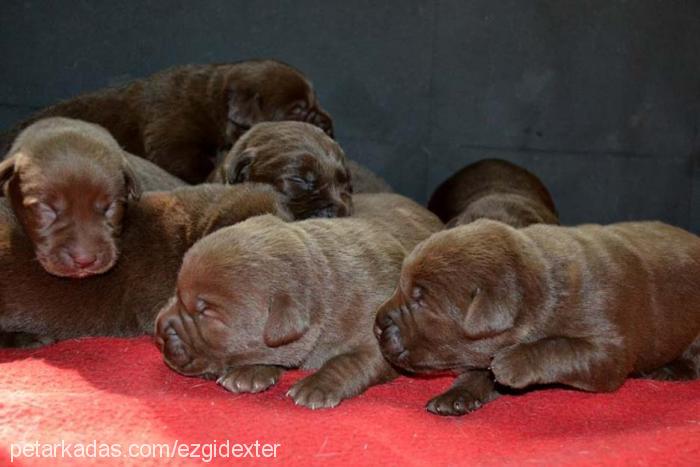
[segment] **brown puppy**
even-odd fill
[[[155,315],[172,295],[179,266],[186,250],[202,236],[217,229],[260,214],[273,213],[287,219],[291,218],[279,195],[266,185],[243,184],[238,186],[206,185],[186,187],[167,192],[150,192],[129,206],[128,228],[124,230],[121,245],[123,258],[108,272],[78,281],[70,281],[46,274],[35,259],[31,242],[24,234],[8,203],[0,199],[0,318],[0,341],[26,341],[28,335],[57,339],[99,335],[128,336],[152,332]]]
[[[108,132],[100,126],[77,120],[56,117],[40,120],[26,128],[16,139],[6,160],[0,163],[0,185],[8,198],[17,217],[33,244],[37,259],[47,272],[58,276],[80,278],[105,272],[115,265],[119,252],[117,238],[120,234],[127,201],[137,199],[143,190],[169,190],[186,184],[153,164],[124,152]]]
[[[466,224],[480,218],[486,218],[500,221],[515,227],[525,227],[534,223],[559,224],[558,215],[550,194],[541,181],[533,174],[523,168],[504,160],[494,159],[486,159],[466,166],[440,185],[433,194],[428,204],[428,208],[437,215],[450,227]]]
[[[352,194],[351,175],[348,169],[344,152],[338,144],[318,128],[307,123],[286,121],[259,123],[241,137],[208,179],[213,182],[224,183],[258,182],[271,184],[286,197],[289,206],[297,219],[316,217],[343,217],[351,214],[352,208]]]
[[[24,123],[21,128],[40,118],[51,116],[61,116],[77,118],[99,124],[106,128],[127,151],[142,156],[189,183],[201,183],[212,170],[217,151],[229,147],[252,125],[261,121],[298,120],[316,124],[332,135],[332,122],[330,116],[319,107],[312,85],[301,72],[285,64],[270,60],[255,60],[229,64],[203,65],[189,65],[172,68],[119,87],[104,89],[65,101],[41,111]]]
[[[156,338],[168,366],[185,375],[217,375],[219,384],[234,392],[259,392],[275,384],[285,368],[320,369],[293,386],[288,393],[297,404],[313,408],[331,407],[364,391],[369,386],[392,378],[396,374],[382,357],[372,331],[375,310],[391,292],[398,277],[402,260],[415,244],[441,228],[442,224],[434,215],[406,198],[393,194],[357,195],[357,217],[338,219],[314,219],[287,224],[271,216],[263,216],[220,231],[199,241],[186,255],[178,279],[176,295],[157,317]]]
[[[585,391],[614,391],[631,374],[645,374],[660,378],[697,378],[700,367],[700,238],[683,230],[657,222],[620,223],[607,226],[587,225],[574,228],[537,225],[518,230],[496,221],[483,220],[441,232],[422,243],[405,260],[396,292],[378,311],[375,330],[385,356],[397,366],[412,371],[454,370],[461,373],[450,390],[428,402],[428,411],[444,415],[461,415],[496,397],[494,381],[513,389],[538,384],[562,383]]]

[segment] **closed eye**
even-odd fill
[[[298,176],[292,176],[287,178],[287,180],[298,185],[307,191],[311,191],[315,189],[315,182],[311,180],[308,180]]]
[[[58,210],[46,203],[40,202],[38,201],[31,204],[31,206],[38,219],[41,228],[47,228],[52,225],[55,221],[58,215]]]
[[[122,202],[118,200],[115,200],[108,204],[102,205],[97,205],[97,211],[103,213],[105,217],[111,218],[115,216],[118,212],[118,210]]]

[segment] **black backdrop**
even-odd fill
[[[338,139],[349,155],[381,174],[400,192],[424,202],[438,183],[465,164],[484,157],[501,157],[519,163],[538,174],[551,189],[565,224],[658,218],[700,233],[700,0],[448,0],[332,1],[314,0],[188,1],[183,0],[59,1],[0,1],[0,127],[8,127],[35,109],[73,95],[142,76],[172,65],[193,62],[220,62],[262,57],[278,58],[300,68],[312,79],[323,104],[335,119]]]

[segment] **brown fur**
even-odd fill
[[[392,194],[357,195],[357,217],[338,219],[314,219],[286,224],[270,216],[259,217],[220,231],[199,241],[186,255],[178,279],[177,294],[157,317],[157,340],[170,367],[186,375],[216,375],[220,384],[232,392],[259,392],[276,383],[285,368],[320,369],[293,386],[288,393],[297,404],[313,408],[332,407],[372,385],[393,378],[394,372],[382,357],[372,331],[374,311],[392,292],[399,273],[402,259],[416,243],[443,227],[436,217],[407,198]]]
[[[121,232],[122,222],[127,201],[138,199],[143,190],[169,190],[186,184],[153,164],[124,152],[106,130],[97,125],[77,120],[55,117],[37,121],[20,133],[13,145],[6,160],[0,163],[0,183],[17,217],[33,244],[37,258],[47,272],[62,277],[84,277],[105,272],[115,265],[119,251],[117,238]]]
[[[270,184],[285,196],[292,211],[297,219],[313,217],[343,217],[351,214],[352,208],[352,192],[351,177],[343,150],[337,143],[318,128],[307,123],[286,121],[259,123],[241,137],[214,172],[209,177],[210,181],[221,183],[257,182]]]
[[[438,233],[419,245],[404,262],[397,291],[378,311],[375,330],[385,356],[396,365],[412,371],[454,370],[461,373],[452,389],[430,401],[427,409],[438,414],[463,414],[498,396],[493,380],[508,388],[523,388],[531,385],[558,383],[589,391],[614,391],[629,375],[639,374],[660,378],[697,379],[700,369],[700,238],[683,230],[657,222],[620,223],[607,226],[589,225],[572,228],[537,225],[518,230],[498,222],[484,220]]]
[[[180,188],[169,192],[150,192],[130,205],[121,244],[123,258],[107,273],[75,281],[47,275],[35,259],[31,242],[24,234],[8,203],[0,200],[0,320],[0,341],[19,332],[45,338],[62,339],[84,336],[129,336],[152,332],[156,312],[164,305],[174,289],[177,272],[184,254],[196,240],[208,233],[256,215],[272,213],[287,219],[291,217],[278,195],[267,185],[244,184],[234,187],[207,185]]]
[[[212,170],[217,151],[229,147],[251,126],[261,121],[298,120],[313,123],[332,135],[332,122],[330,117],[318,104],[312,85],[301,72],[285,64],[270,60],[253,60],[231,64],[191,65],[175,67],[119,87],[105,89],[76,97],[40,111],[21,126],[22,127],[42,117],[59,116],[77,118],[99,124],[106,128],[127,151],[142,156],[189,183],[201,183]]]
[[[494,159],[486,159],[466,166],[440,185],[432,195],[428,205],[429,209],[436,214],[450,227],[466,224],[480,218],[486,218],[500,221],[515,227],[525,227],[534,223],[559,224],[558,214],[548,190],[536,176],[523,168],[504,160]]]

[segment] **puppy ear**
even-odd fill
[[[242,183],[249,181],[251,173],[251,166],[256,154],[256,148],[248,148],[238,155],[232,158],[228,164],[225,164],[224,171],[225,169],[225,179],[227,183],[232,184]]]
[[[275,294],[272,298],[270,304],[267,321],[264,328],[263,337],[265,344],[270,347],[278,347],[295,341],[299,339],[305,334],[309,327],[309,319],[307,311],[295,300],[287,292]]]
[[[500,304],[489,297],[484,291],[477,288],[472,293],[472,299],[464,318],[463,325],[465,332],[470,339],[479,339],[494,336],[509,329],[514,325],[515,317],[515,307],[510,304]]]
[[[262,100],[260,95],[251,89],[244,88],[239,86],[232,89],[229,98],[228,119],[236,125],[247,129],[251,127],[256,123],[263,120],[262,108]]]
[[[0,196],[3,196],[5,191],[4,188],[6,184],[14,174],[15,164],[21,153],[16,153],[8,158],[0,162]]]
[[[141,196],[143,191],[142,186],[136,175],[136,174],[133,168],[125,157],[122,167],[124,176],[125,184],[127,191],[127,199],[136,201],[139,200]]]

